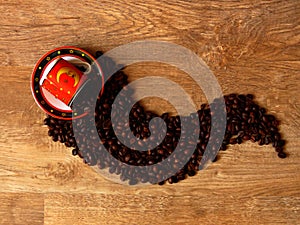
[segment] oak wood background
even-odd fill
[[[298,0],[252,1],[211,1],[123,0],[82,1],[0,0],[0,112],[2,117],[0,123],[0,224],[44,224],[48,225],[69,224],[245,224],[300,224],[300,103],[299,99],[300,63],[300,5]],[[287,141],[286,150],[290,156],[283,160],[278,158],[271,146],[261,146],[251,143],[233,146],[220,154],[220,160],[196,176],[174,185],[135,187],[124,186],[105,179],[75,157],[71,157],[71,150],[47,138],[47,128],[41,124],[45,115],[33,101],[29,83],[32,70],[40,56],[54,48],[65,45],[71,45],[83,48],[93,53],[97,50],[107,51],[122,44],[145,39],[168,41],[185,46],[198,54],[209,66],[217,78],[224,93],[252,93],[256,95],[256,101],[281,120],[280,130]],[[170,66],[156,63],[142,63],[128,67],[126,71],[131,80],[150,75],[164,76],[182,85],[198,105],[205,100],[200,88],[185,74]],[[142,101],[145,107],[161,112],[174,110],[171,106],[160,100],[153,98]]]

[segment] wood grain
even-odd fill
[[[0,136],[0,224],[273,224],[300,224],[300,139],[299,135],[300,117],[299,85],[300,77],[300,6],[297,0],[256,1],[199,1],[195,0],[183,1],[128,0],[80,1],[0,0],[0,101],[1,105]],[[196,176],[174,185],[134,187],[124,186],[103,178],[79,159],[71,156],[71,150],[47,138],[47,128],[41,124],[45,114],[36,105],[31,95],[29,81],[32,70],[37,60],[47,51],[63,45],[72,45],[83,48],[93,53],[97,50],[107,51],[122,44],[145,39],[168,41],[191,49],[207,63],[217,78],[224,93],[253,93],[257,102],[281,120],[280,130],[287,141],[286,150],[290,157],[283,160],[278,158],[271,146],[259,146],[252,143],[230,146],[228,150],[220,153],[220,159]],[[180,84],[198,106],[207,100],[200,87],[186,74],[171,66],[159,63],[138,63],[125,69],[131,81],[147,76],[160,76]],[[176,113],[170,104],[156,98],[148,98],[141,101],[145,107],[161,113],[167,111]]]
[[[32,224],[36,225],[38,224],[42,224],[44,220],[44,195],[37,193],[5,193],[1,192],[0,195],[1,206],[0,211],[0,225],[14,224],[19,225],[28,224]]]

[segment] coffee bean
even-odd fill
[[[72,155],[75,156],[78,154],[78,150],[77,149],[73,149],[72,151]]]
[[[287,154],[283,152],[279,152],[278,155],[278,157],[282,158],[286,158],[287,155],[285,155]]]

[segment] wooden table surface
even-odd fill
[[[0,224],[45,224],[50,225],[82,224],[224,224],[300,224],[300,103],[299,99],[300,43],[300,5],[298,0],[256,1],[208,1],[126,0],[82,1],[0,0],[0,110],[2,117],[0,123]],[[54,143],[47,135],[47,128],[41,124],[45,115],[36,105],[30,91],[30,76],[36,62],[47,51],[63,45],[74,45],[93,53],[97,50],[107,51],[123,44],[146,39],[167,41],[181,45],[192,50],[206,62],[217,78],[224,93],[253,93],[257,102],[281,121],[280,129],[287,142],[286,149],[289,158],[279,159],[271,146],[260,146],[252,143],[230,146],[227,151],[220,153],[220,160],[198,174],[175,185],[132,187],[115,183],[104,178],[86,165],[79,158],[71,156],[71,150],[58,143]],[[149,75],[161,76],[173,80],[186,89],[198,106],[205,100],[204,95],[190,77],[172,66],[156,63],[139,63],[125,69],[131,81]],[[171,106],[156,98],[143,100],[144,107],[160,112],[174,110]]]

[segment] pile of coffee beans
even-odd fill
[[[257,105],[253,100],[253,95],[232,94],[224,96],[226,108],[226,129],[224,138],[211,140],[214,144],[210,150],[210,154],[204,154],[206,150],[209,139],[219,135],[211,135],[211,112],[220,99],[216,99],[212,104],[203,104],[199,110],[187,116],[171,116],[167,113],[160,115],[150,111],[146,111],[138,102],[134,104],[129,114],[129,124],[117,118],[122,112],[111,113],[113,104],[117,105],[118,110],[125,110],[125,105],[135,102],[133,95],[134,91],[127,87],[127,77],[123,71],[118,71],[105,83],[104,90],[101,96],[90,91],[86,93],[82,92],[78,98],[82,98],[80,106],[92,116],[83,117],[73,121],[77,125],[73,127],[72,121],[59,120],[48,115],[43,122],[49,127],[48,135],[52,137],[53,141],[64,143],[66,147],[73,147],[72,154],[81,157],[85,163],[91,166],[96,166],[100,169],[108,168],[110,173],[119,175],[121,181],[127,181],[131,185],[139,183],[157,183],[161,185],[166,182],[175,183],[189,176],[193,176],[209,161],[216,162],[218,150],[226,150],[229,144],[240,144],[245,141],[256,142],[260,145],[272,144],[280,158],[285,158],[284,148],[285,142],[282,138],[278,128],[279,122],[273,115],[267,114],[265,109]],[[131,144],[135,143],[147,149],[146,143],[150,146],[157,146],[146,151],[131,149],[118,140],[116,133],[126,139],[126,133],[122,132],[125,126],[129,126],[135,138],[128,139]],[[163,167],[157,164],[167,159],[167,167],[176,172],[167,176],[159,171],[165,171]],[[138,173],[134,167],[125,169],[124,164],[139,167],[153,166],[145,169],[144,174]],[[124,99],[119,102],[113,102],[123,88]],[[200,131],[196,141],[190,138],[194,132],[198,131],[196,125],[200,126]],[[113,60],[107,59],[107,65],[101,65],[104,69],[113,66]],[[181,123],[188,124],[189,131],[182,131]],[[120,121],[113,130],[112,123],[113,118]],[[165,126],[153,119],[158,117],[165,121]],[[157,138],[155,133],[161,130],[165,136]],[[96,77],[94,82],[89,82],[93,85],[99,85]],[[188,160],[183,163],[181,159],[189,156]],[[179,151],[173,152],[179,144]],[[110,160],[112,155],[116,160]],[[94,126],[97,130],[89,128]],[[158,139],[163,141],[156,143]],[[75,139],[74,132],[77,134]]]

